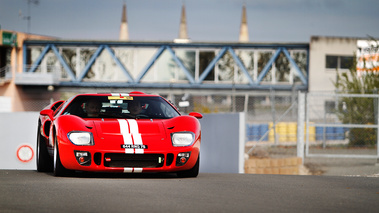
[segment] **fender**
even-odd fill
[[[175,132],[188,131],[193,132],[196,136],[200,135],[200,123],[197,118],[193,117],[195,116],[190,116],[182,115],[184,116],[179,116],[169,120],[165,121],[164,122],[165,127],[169,130],[170,133]]]

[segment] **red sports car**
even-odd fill
[[[64,176],[73,171],[108,172],[140,173],[145,172],[174,172],[180,177],[197,177],[199,170],[199,163],[201,136],[201,129],[199,119],[203,118],[201,114],[192,112],[188,115],[181,115],[177,108],[161,96],[146,94],[139,92],[133,92],[126,94],[83,94],[77,95],[65,101],[58,101],[46,107],[40,112],[37,139],[37,171],[42,172],[53,171],[56,176]]]

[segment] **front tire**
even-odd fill
[[[53,163],[51,158],[48,153],[47,148],[47,146],[42,135],[41,136],[40,129],[41,125],[40,121],[39,121],[37,133],[37,144],[36,157],[37,171],[40,172],[52,172],[53,170]]]
[[[197,160],[197,161],[193,168],[192,168],[188,170],[177,172],[177,176],[181,178],[186,178],[197,177],[199,173],[199,167],[200,157],[200,153]]]
[[[55,135],[54,140],[54,167],[53,171],[55,176],[67,176],[69,172],[62,164],[60,160],[59,150],[57,138]]]

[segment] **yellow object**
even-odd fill
[[[131,96],[108,96],[108,100],[133,100],[133,97]]]
[[[286,122],[281,122],[277,123],[276,133],[278,134],[278,138],[279,142],[287,142],[288,138],[288,126]]]

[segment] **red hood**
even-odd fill
[[[102,120],[97,120],[93,121],[96,131],[98,137],[104,139],[108,136],[122,135],[122,131],[126,131],[123,133],[129,133],[134,134],[139,133],[143,137],[159,137],[163,141],[166,137],[166,132],[162,120],[148,120],[142,119],[138,120],[128,119],[106,119]]]

